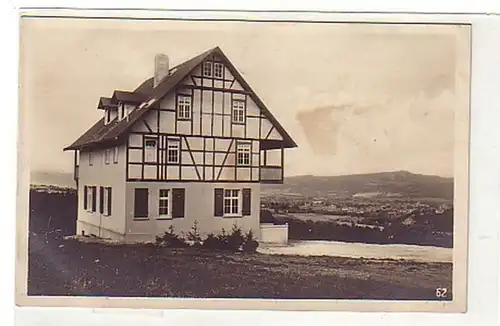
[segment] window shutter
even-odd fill
[[[243,191],[242,195],[243,195],[242,211],[242,215],[246,216],[251,215],[251,189],[249,188],[244,188]]]
[[[100,188],[99,195],[99,211],[102,215],[104,212],[104,187],[101,186]]]
[[[88,207],[87,196],[88,191],[87,186],[84,186],[83,193],[83,198],[84,196],[83,201],[84,208],[86,211]]]
[[[172,191],[172,217],[175,218],[183,218],[185,214],[185,189],[181,188],[174,188]]]
[[[214,194],[215,194],[214,199],[214,215],[217,216],[223,216],[223,200],[224,200],[223,196],[224,190],[221,188],[216,188]]]
[[[108,188],[107,189],[108,195],[107,210],[107,214],[110,215],[112,214],[112,188],[110,187]]]
[[[148,217],[148,197],[149,193],[147,188],[136,188],[135,191],[134,212],[134,216],[137,217],[141,217],[143,218]]]
[[[91,186],[92,192],[92,212],[96,212],[96,189],[97,189],[94,185],[92,188]]]

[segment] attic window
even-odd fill
[[[214,63],[214,77],[217,78],[223,78],[223,64],[219,62],[215,62],[217,63]]]
[[[120,103],[119,106],[119,119],[121,120],[125,117],[126,113],[125,112],[125,108],[123,103]]]
[[[212,62],[208,61],[204,63],[203,68],[203,76],[206,77],[212,77]]]
[[[183,95],[178,95],[177,100],[177,109],[178,119],[181,120],[190,120],[191,118],[191,107],[192,101],[191,96]]]
[[[109,109],[105,109],[105,124],[109,124],[111,121],[111,110]]]

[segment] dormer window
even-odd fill
[[[206,77],[212,77],[212,62],[208,61],[204,63],[203,68],[203,76]]]
[[[223,64],[219,62],[215,62],[217,63],[214,63],[214,77],[217,78],[223,78]]]
[[[111,121],[111,110],[109,109],[105,109],[105,114],[104,112],[105,118],[104,122],[106,125],[109,124]]]
[[[118,111],[118,115],[120,121],[121,120],[125,117],[126,114],[125,111],[125,107],[123,103],[120,103],[118,109],[119,107]]]

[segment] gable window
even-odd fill
[[[219,62],[215,62],[217,63],[214,63],[214,77],[217,78],[223,78],[223,64]]]
[[[110,162],[110,149],[105,149],[105,164],[109,164]]]
[[[245,102],[242,100],[233,100],[232,105],[232,122],[235,123],[244,124],[245,122]]]
[[[178,119],[183,120],[190,120],[191,118],[191,106],[192,102],[191,100],[191,96],[182,95],[178,95],[177,100],[177,105]]]
[[[242,166],[249,166],[251,162],[250,154],[251,150],[251,145],[246,143],[241,143],[237,144],[237,165]]]
[[[159,192],[159,204],[158,209],[159,217],[162,218],[171,218],[169,200],[169,190],[167,189],[160,189]]]
[[[114,164],[118,163],[118,147],[114,147],[113,150],[113,163],[116,163]]]
[[[93,153],[91,150],[88,154],[89,167],[90,166],[94,165],[93,164]]]
[[[156,162],[157,160],[157,140],[156,138],[146,137],[144,141],[145,141],[145,158],[146,162]]]
[[[240,189],[225,189],[224,192],[224,215],[227,216],[236,215],[240,215]]]
[[[180,148],[178,140],[173,140],[169,139],[168,141],[167,150],[167,163],[179,163],[179,152]]]
[[[212,77],[212,62],[211,62],[208,61],[204,63],[203,68],[203,76],[206,77]]]

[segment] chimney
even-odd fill
[[[160,84],[160,83],[169,73],[169,59],[167,55],[165,54],[158,54],[155,56],[154,77],[153,87],[155,87]]]

